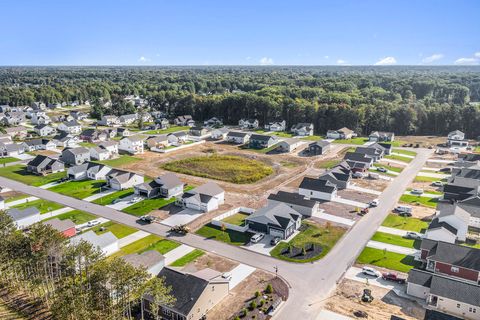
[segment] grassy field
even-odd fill
[[[62,208],[63,208],[63,206],[57,203],[41,199],[36,200],[27,202],[17,205],[16,205],[11,208],[24,209],[28,207],[36,207],[40,212],[40,214],[42,214]]]
[[[197,249],[195,249],[189,253],[170,264],[170,266],[177,267],[183,267],[189,263],[194,261],[198,258],[205,254],[205,252],[201,250]]]
[[[333,141],[333,143],[340,144],[349,144],[362,145],[370,140],[368,138],[360,137],[356,137],[358,138],[346,139],[338,139]]]
[[[376,232],[372,238],[370,239],[372,240],[381,242],[409,248],[419,247],[420,243],[419,242],[421,241],[415,241],[417,240],[403,238],[402,236],[389,234],[390,233]]]
[[[86,180],[84,181],[72,181],[61,184],[48,189],[51,191],[59,193],[68,196],[74,197],[79,199],[83,199],[97,193],[101,191],[101,187],[105,185],[105,180]]]
[[[12,157],[4,157],[0,158],[0,164],[4,164],[13,162],[20,161],[19,159]]]
[[[99,235],[107,232],[111,232],[119,239],[123,238],[138,231],[137,229],[117,223],[110,221],[105,223],[104,223],[97,226],[91,229],[95,232],[95,233]],[[100,229],[104,228],[104,230]]]
[[[403,194],[400,199],[400,202],[408,204],[412,204],[426,206],[426,207],[435,208],[438,202],[438,198],[425,197],[413,195],[409,195]]]
[[[411,156],[416,156],[417,154],[416,152],[408,150],[400,149],[398,149],[394,148],[393,151],[395,153]]]
[[[290,138],[294,136],[292,133],[282,132],[274,132],[271,134],[279,137],[287,138]]]
[[[315,165],[315,167],[320,168],[327,169],[332,168],[337,165],[343,160],[339,159],[334,159],[332,160],[324,160],[318,161]]]
[[[116,257],[123,256],[129,254],[136,253],[140,253],[151,250],[156,250],[162,254],[164,254],[174,249],[180,245],[179,243],[165,239],[155,235],[148,235],[147,237],[143,238],[132,243],[122,248],[111,257]]]
[[[404,143],[405,145],[405,141],[397,140],[390,142],[381,142],[383,143],[392,145],[392,147],[399,147],[403,145]]]
[[[279,162],[281,163],[280,164],[284,167],[289,168],[293,168],[298,167],[298,163],[289,161],[283,160]]]
[[[424,193],[425,194],[437,195],[442,196],[444,193],[440,191],[430,190],[425,190]],[[407,188],[407,191],[411,191],[413,189],[411,188]]]
[[[393,228],[410,231],[420,232],[428,227],[428,222],[416,218],[408,217],[402,217],[395,214],[389,214],[385,220],[383,221],[382,226]]]
[[[121,156],[115,159],[106,160],[100,161],[95,161],[99,163],[100,163],[113,167],[121,167],[119,166],[130,164],[141,160],[142,159],[133,156],[125,155],[121,155]]]
[[[118,191],[111,194],[92,201],[92,203],[103,205],[107,205],[111,204],[114,200],[123,198],[133,194],[134,193],[133,188],[129,188],[124,190]]]
[[[394,174],[389,172],[379,172],[374,166],[367,171],[377,173],[383,175],[391,177],[395,177],[398,176]]]
[[[323,140],[324,138],[324,136],[314,135],[310,136],[305,136],[300,139],[304,140],[313,141]]]
[[[366,247],[362,252],[356,261],[361,264],[367,264],[407,273],[411,269],[416,266],[420,267],[420,264],[414,260],[414,256],[408,256],[396,253]]]
[[[416,182],[430,182],[439,181],[443,181],[444,179],[437,178],[433,177],[420,176],[416,176],[414,180]]]
[[[250,233],[244,233],[231,230],[222,231],[221,228],[210,224],[208,224],[196,231],[196,235],[197,234],[206,238],[215,240],[220,241],[234,245],[239,246],[243,245],[249,242],[251,235]]]
[[[82,211],[78,210],[74,210],[46,219],[44,221],[54,219],[56,218],[60,220],[64,220],[69,219],[76,224],[76,225],[85,223],[92,220],[96,219],[97,217],[89,213]]]
[[[129,214],[137,216],[141,216],[145,215],[154,210],[158,209],[167,205],[171,203],[175,202],[175,197],[169,198],[171,199],[159,198],[147,199],[143,200],[123,209],[122,211]]]
[[[169,128],[161,130],[154,130],[146,131],[145,134],[164,134],[176,132],[184,130],[188,130],[191,128],[187,126],[170,126]]]
[[[396,172],[399,173],[403,171],[403,168],[399,167],[395,167],[378,163],[375,163],[374,166],[378,168],[378,167],[382,167],[390,171]]]
[[[342,237],[346,230],[343,228],[332,226],[327,227],[325,226],[321,226],[307,222],[303,222],[303,224],[307,225],[307,230],[302,231],[289,242],[280,242],[270,253],[270,255],[276,258],[287,261],[304,263],[314,261],[322,258],[331,250],[338,240]],[[301,248],[310,243],[321,246],[323,250],[320,254],[309,259],[303,259],[305,260],[284,257],[281,252],[290,245]]]
[[[245,213],[239,212],[222,220],[223,222],[235,225],[242,226],[244,225],[245,221],[245,220],[249,215]]]
[[[39,186],[56,181],[66,176],[66,172],[53,173],[46,176],[40,176],[31,174],[26,171],[26,166],[22,165],[14,165],[12,166],[0,168],[0,176],[10,179],[14,180],[33,186]]]
[[[93,143],[89,142],[79,142],[81,143],[77,143],[81,146],[88,148],[97,147],[97,145]]]
[[[202,177],[225,181],[242,184],[243,183],[253,183],[273,173],[273,169],[260,161],[245,158],[238,156],[214,155],[206,156],[193,157],[170,162],[163,165],[162,168],[171,171]]]
[[[388,159],[395,160],[404,162],[409,163],[413,160],[412,158],[396,155],[387,155],[383,158]]]

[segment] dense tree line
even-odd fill
[[[147,294],[153,297],[152,309],[158,308],[161,303],[170,304],[175,301],[170,294],[171,288],[165,286],[162,278],[150,278],[144,269],[134,267],[119,258],[107,259],[97,250],[84,241],[74,246],[56,230],[44,224],[35,224],[27,233],[17,230],[10,217],[4,212],[0,210],[0,287],[15,293],[27,294],[34,301],[41,301],[49,311],[54,319],[82,320],[87,319],[133,319],[132,310],[138,309],[142,295]]]
[[[47,103],[90,100],[93,105],[92,114],[97,117],[106,114],[123,114],[133,112],[135,108],[121,99],[127,95],[137,95],[148,100],[148,108],[165,111],[171,115],[192,114],[198,121],[214,116],[222,117],[227,124],[236,124],[240,118],[247,117],[257,118],[262,122],[281,118],[286,119],[289,126],[300,121],[314,122],[317,134],[343,126],[354,129],[361,134],[367,134],[372,130],[383,130],[394,131],[398,134],[444,134],[455,129],[464,130],[470,138],[480,136],[480,127],[475,125],[480,118],[479,102],[480,98],[480,67],[474,67],[148,67],[98,67],[14,68],[0,68],[0,104],[27,105],[34,101],[42,101]],[[113,105],[104,107],[105,101],[111,101]]]

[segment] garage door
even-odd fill
[[[269,230],[269,234],[274,237],[281,237],[279,238],[284,239],[284,233],[283,231],[271,228]]]

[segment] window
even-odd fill
[[[453,267],[452,265],[451,270],[451,272],[458,273],[459,272],[459,268],[457,267]]]
[[[458,307],[456,308],[460,308],[461,305],[459,304],[455,305]]]

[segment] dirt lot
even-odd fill
[[[423,319],[425,310],[417,303],[398,296],[392,291],[374,286],[368,286],[372,291],[374,299],[372,303],[367,303],[361,302],[361,296],[366,285],[352,280],[345,280],[338,286],[334,295],[326,301],[326,308],[337,313],[345,315],[354,318],[353,312],[360,310],[367,313],[369,319],[390,319],[390,315],[396,315],[408,320]]]
[[[326,213],[345,218],[353,220],[358,220],[360,217],[355,210],[355,207],[335,202],[324,202],[319,204],[319,208],[324,210]]]
[[[375,195],[371,194],[349,189],[345,189],[343,190],[338,190],[337,192],[338,196],[339,196],[345,199],[357,201],[365,203],[367,203],[378,197]]]
[[[395,140],[400,141],[407,144],[412,144],[414,145],[419,144],[420,147],[436,146],[445,143],[447,139],[446,138],[445,136],[397,136],[396,135]]]
[[[427,218],[432,219],[435,214],[435,209],[417,205],[405,204],[412,207],[412,217],[413,217],[421,219]]]
[[[412,188],[418,189],[422,189],[426,191],[439,191],[439,188],[434,186],[433,187],[431,182],[417,182],[415,181],[411,183],[409,187]]]
[[[352,183],[360,187],[366,188],[378,191],[382,191],[389,185],[389,181],[381,179],[376,180],[367,178],[363,178],[365,179],[356,179],[352,180]]]
[[[208,252],[202,256],[184,267],[182,270],[188,272],[195,272],[202,269],[209,268],[221,272],[227,272],[239,265],[237,262],[228,259]]]

